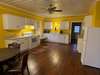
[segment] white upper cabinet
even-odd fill
[[[45,29],[52,29],[52,22],[45,22],[44,30]]]
[[[60,24],[60,28],[61,30],[68,29],[69,29],[69,22],[67,21],[62,21]]]
[[[3,14],[2,18],[3,16],[3,23],[4,29],[19,29],[23,28],[23,27],[25,23],[25,18],[20,16],[16,16],[11,14]]]
[[[40,27],[39,21],[35,20],[34,19],[34,23],[33,23],[35,30],[38,30]]]
[[[33,25],[33,19],[27,18],[25,18],[25,24],[28,25]]]

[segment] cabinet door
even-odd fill
[[[35,20],[33,25],[34,25],[35,32],[38,34],[39,32],[40,34],[40,21]]]
[[[55,36],[51,33],[47,35],[48,37],[48,41],[53,42],[55,41]]]
[[[24,25],[25,20],[24,17],[17,16],[9,14],[3,14],[3,23],[4,29],[19,29],[23,27]]]
[[[69,35],[64,35],[65,43],[65,44],[69,44]]]
[[[44,30],[45,29],[51,29],[52,27],[52,22],[45,22]]]
[[[61,43],[65,43],[65,40],[64,35],[58,34],[57,37],[57,42]]]
[[[33,25],[33,19],[29,19],[29,24],[32,25]]]
[[[16,29],[20,29],[24,27],[25,23],[25,18],[23,17],[17,16],[17,22],[16,26],[19,28]]]
[[[52,39],[51,39],[53,42],[64,43],[65,39],[64,41],[64,35],[58,34],[56,34],[56,33],[52,35]]]
[[[25,18],[25,24],[28,25],[33,25],[33,19],[27,18]]]
[[[21,52],[26,51],[29,47],[29,40],[26,39],[28,38],[22,38],[21,40],[20,38],[21,47],[20,48]]]
[[[68,29],[69,29],[69,22],[65,21],[63,21],[62,23],[61,21],[60,28],[61,30]]]
[[[38,21],[34,20],[34,23],[33,23],[35,30],[38,30]]]

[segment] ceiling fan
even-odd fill
[[[56,8],[58,7],[56,7],[51,4],[50,4],[48,8],[48,12],[51,14],[55,12],[61,12],[64,11]]]

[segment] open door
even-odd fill
[[[80,34],[81,30],[81,22],[72,22],[71,33],[71,44],[77,44],[78,36]]]

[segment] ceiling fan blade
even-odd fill
[[[55,12],[62,12],[64,10],[52,10]]]
[[[50,8],[53,10],[54,10],[57,8],[55,7]]]
[[[51,11],[56,9],[56,7],[51,7],[53,8],[48,8],[49,11]]]
[[[58,7],[56,7],[52,4],[50,4],[48,10],[48,11],[51,15],[53,12],[62,12],[62,10],[56,9]]]

